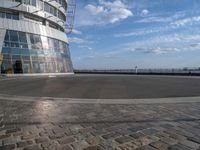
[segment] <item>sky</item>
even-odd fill
[[[195,67],[200,67],[200,0],[77,0],[77,5],[74,28],[73,31],[69,36],[71,55],[74,69],[133,69],[136,65],[139,68],[172,68]]]

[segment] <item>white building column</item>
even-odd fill
[[[5,35],[6,33],[6,29],[0,29],[0,55],[1,53],[4,42]]]

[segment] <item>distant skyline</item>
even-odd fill
[[[69,35],[70,47],[73,64],[75,69],[131,69],[137,66],[140,68],[172,68],[195,67],[200,67],[200,1],[198,0],[133,0],[77,0],[77,8],[73,33]]]

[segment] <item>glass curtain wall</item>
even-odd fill
[[[66,21],[65,13],[64,15],[62,12],[52,5],[48,4],[50,3],[44,2],[41,0],[36,1],[36,0],[13,0],[16,2],[21,2],[21,3],[23,2],[24,4],[33,6],[38,7],[38,8],[43,9],[43,4],[44,6],[44,11],[45,11],[60,19],[64,21]],[[65,0],[56,0],[66,11],[67,9],[67,4]],[[16,17],[15,15],[14,17]]]
[[[33,34],[21,32],[9,30],[7,30],[6,35],[4,41],[4,45],[2,50],[3,60],[2,64],[1,65],[1,73],[6,73],[4,74],[11,73],[64,73],[71,72],[73,71],[71,62],[70,57],[68,45],[65,42],[44,36]]]

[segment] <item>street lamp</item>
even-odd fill
[[[135,74],[138,74],[138,66],[135,66]]]

